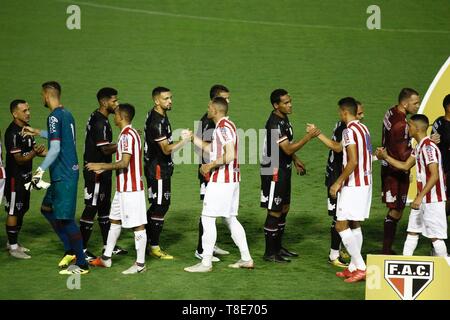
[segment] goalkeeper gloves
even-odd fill
[[[33,189],[39,190],[42,189],[47,189],[50,185],[50,183],[48,183],[42,180],[42,178],[44,174],[45,171],[38,167],[31,180],[31,182],[25,184],[25,188],[29,191],[31,191]]]

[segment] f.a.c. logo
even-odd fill
[[[384,273],[385,279],[402,300],[415,300],[433,280],[434,276],[434,267],[433,262],[413,261],[405,261],[385,260]]]

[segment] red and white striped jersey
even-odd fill
[[[343,167],[347,166],[348,158],[346,147],[355,143],[357,152],[357,159],[358,163],[356,168],[344,182],[344,186],[367,186],[372,184],[372,148],[370,134],[368,128],[357,120],[353,120],[347,124],[347,128],[343,132],[342,136],[343,152]]]
[[[2,144],[0,140],[0,179],[5,179],[6,177],[6,175],[3,163],[2,154]],[[1,201],[3,199],[0,199],[0,203]]]
[[[230,163],[222,165],[211,172],[210,181],[213,182],[221,182],[223,183],[240,182],[240,170],[238,160],[238,138],[235,124],[227,119],[229,117],[224,117],[217,123],[212,136],[210,156],[210,162],[214,161],[222,156],[224,151],[224,146],[229,143],[234,143],[235,158]]]
[[[438,170],[439,180],[426,195],[423,199],[422,203],[430,203],[446,201],[445,184],[445,176],[442,167],[442,158],[440,150],[437,146],[429,137],[424,137],[413,151],[411,155],[416,158],[416,175],[418,192],[422,191],[427,182],[430,177],[430,172],[428,166],[429,164],[434,163],[438,164]]]
[[[118,139],[116,157],[116,162],[121,161],[123,153],[127,153],[131,155],[131,159],[127,168],[116,171],[117,189],[118,192],[128,192],[145,190],[144,189],[142,178],[142,152],[140,136],[135,129],[134,130],[130,124],[122,129]]]

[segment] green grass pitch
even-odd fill
[[[62,101],[74,114],[77,126],[78,156],[82,159],[85,124],[91,111],[96,108],[95,94],[100,87],[111,86],[119,89],[120,101],[133,103],[138,109],[133,125],[142,130],[146,113],[151,107],[151,89],[159,84],[171,88],[175,97],[173,109],[169,114],[173,128],[191,127],[206,110],[209,87],[217,82],[227,85],[232,91],[230,117],[241,129],[263,128],[271,109],[268,97],[272,89],[280,87],[287,88],[293,97],[294,109],[290,117],[296,139],[304,134],[305,123],[314,122],[329,136],[337,118],[336,102],[342,96],[353,95],[365,104],[366,123],[371,131],[374,147],[380,144],[382,119],[386,109],[395,103],[399,90],[406,86],[415,88],[423,95],[450,51],[450,4],[447,0],[375,1],[381,9],[381,30],[370,31],[366,27],[368,0],[324,1],[267,0],[191,1],[137,1],[101,0],[84,2],[6,0],[0,3],[0,107],[0,127],[3,133],[11,119],[8,106],[15,97],[28,100],[32,108],[32,125],[43,128],[48,113],[40,100],[40,84],[48,80],[59,80],[63,88]],[[187,274],[182,268],[197,262],[193,255],[196,244],[199,212],[197,165],[178,165],[173,176],[172,203],[162,235],[162,247],[175,256],[175,261],[159,261],[148,257],[148,272],[127,278],[120,273],[134,261],[134,243],[131,232],[122,232],[120,244],[130,249],[130,255],[116,258],[112,270],[92,269],[91,274],[81,277],[81,290],[67,290],[66,277],[58,274],[57,264],[63,247],[39,211],[44,192],[32,192],[31,210],[26,215],[20,241],[32,249],[32,259],[27,261],[14,260],[3,249],[0,253],[0,299],[364,299],[364,283],[346,284],[334,276],[335,269],[326,263],[329,246],[330,219],[326,211],[326,192],[323,182],[327,151],[319,141],[313,141],[296,154],[307,164],[308,174],[303,177],[293,176],[291,209],[286,230],[286,244],[302,256],[286,266],[262,262],[264,246],[263,225],[266,212],[259,207],[259,166],[243,164],[239,218],[244,226],[256,267],[253,271],[228,269],[226,265],[238,259],[239,255],[224,225],[218,221],[218,244],[232,252],[208,274]],[[374,190],[371,217],[363,226],[364,238],[363,253],[380,250],[385,210],[380,201],[379,164],[374,164]],[[68,30],[66,9],[71,3],[81,6],[81,30]],[[401,251],[407,219],[402,219],[394,250]],[[91,242],[91,251],[100,252],[100,233],[96,224]],[[79,181],[77,217],[83,209],[83,178]],[[422,240],[416,253],[429,254],[429,244]],[[0,246],[6,242],[5,231],[0,231]],[[0,219],[0,225],[4,226],[5,212]]]

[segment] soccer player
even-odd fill
[[[2,204],[4,191],[5,181],[6,175],[5,170],[3,164],[2,141],[1,136],[1,130],[0,133],[0,205]]]
[[[254,269],[254,263],[249,251],[244,228],[237,219],[239,203],[239,190],[240,174],[238,158],[238,139],[234,123],[227,118],[228,108],[228,102],[223,97],[215,97],[208,106],[208,118],[213,119],[215,126],[210,144],[195,136],[191,136],[196,146],[210,153],[209,162],[200,166],[200,172],[205,176],[210,175],[203,203],[202,217],[203,231],[202,241],[203,251],[202,263],[183,269],[188,272],[207,272],[212,271],[212,261],[214,246],[216,242],[217,234],[215,221],[217,217],[223,217],[231,233],[231,237],[240,250],[241,258],[235,263],[228,266],[232,268],[241,268]]]
[[[39,186],[44,173],[48,168],[50,171],[51,185],[47,190],[41,206],[41,212],[51,225],[64,245],[65,253],[58,266],[66,269],[61,270],[59,274],[85,274],[89,272],[89,268],[85,258],[80,230],[75,221],[77,194],[77,187],[79,175],[79,168],[76,147],[76,138],[75,121],[69,110],[61,104],[61,85],[53,80],[42,85],[42,95],[44,106],[51,110],[47,120],[47,131],[26,127],[22,131],[24,135],[39,135],[49,140],[48,152],[44,160],[36,170],[31,181],[31,187],[35,188]],[[69,265],[73,259],[77,259],[74,265]]]
[[[417,114],[412,116],[408,122],[408,132],[418,143],[412,153],[406,161],[400,161],[389,155],[386,149],[381,148],[377,149],[377,154],[378,158],[386,160],[389,164],[398,169],[406,171],[416,165],[417,185],[417,196],[411,204],[411,209],[407,231],[408,233],[403,250],[403,255],[408,256],[412,256],[417,246],[420,234],[432,240],[435,256],[447,257],[447,249],[444,239],[447,239],[447,222],[445,210],[446,195],[445,190],[445,178],[443,169],[442,156],[440,150],[427,134],[429,123],[428,119],[425,115]]]
[[[110,215],[111,223],[108,235],[106,248],[102,256],[91,262],[93,266],[111,267],[112,264],[111,257],[122,228],[130,228],[134,230],[135,245],[137,256],[136,262],[129,268],[121,273],[126,274],[133,274],[140,273],[146,270],[145,261],[145,253],[147,238],[145,227],[147,223],[144,185],[142,179],[142,155],[141,140],[138,132],[132,128],[132,123],[135,113],[135,108],[129,104],[119,104],[115,111],[114,121],[116,126],[121,130],[118,140],[117,146],[116,163],[90,163],[86,164],[86,168],[90,171],[100,173],[104,171],[116,170],[117,189],[112,202]]]
[[[384,116],[382,134],[382,146],[386,148],[388,154],[397,160],[402,161],[406,161],[410,155],[412,150],[410,139],[408,135],[407,122],[406,118],[408,114],[416,114],[420,104],[420,99],[419,94],[416,90],[409,88],[404,88],[399,92],[398,104],[388,110]],[[384,221],[384,232],[382,254],[396,254],[392,250],[392,245],[394,241],[397,225],[402,216],[406,203],[409,186],[409,170],[400,170],[390,165],[386,161],[382,161],[381,171],[382,191],[382,200],[386,205],[388,209],[387,215]]]
[[[103,241],[103,250],[105,250],[110,226],[109,215],[111,204],[111,191],[112,183],[111,178],[112,174],[110,170],[98,174],[84,168],[83,173],[85,183],[84,188],[85,207],[80,219],[80,229],[83,239],[83,245],[87,261],[90,261],[96,258],[94,254],[87,250],[90,237],[92,232],[95,215],[98,214],[98,221]],[[84,151],[84,164],[100,162],[107,163],[112,163],[112,154],[116,152],[117,144],[112,143],[112,130],[108,118],[109,115],[114,113],[115,108],[118,106],[117,90],[106,87],[99,90],[97,94],[97,100],[100,106],[90,116],[87,123],[86,128]],[[113,254],[127,254],[126,250],[116,246],[113,251]]]
[[[446,115],[437,118],[433,124],[432,129],[432,134],[440,134],[440,142],[437,144],[441,153],[442,159],[442,163],[443,171],[445,176],[446,188],[446,197],[449,198],[450,194],[450,93],[444,97],[443,102],[443,107]],[[448,217],[450,214],[450,206],[448,200],[446,203],[446,213]]]
[[[291,261],[286,257],[297,257],[298,254],[283,247],[282,240],[285,228],[286,219],[290,206],[292,163],[294,165],[298,173],[303,175],[305,171],[304,165],[294,153],[299,150],[309,141],[321,132],[318,130],[307,134],[300,140],[293,142],[293,129],[289,121],[288,116],[292,111],[292,100],[288,92],[283,89],[275,89],[270,96],[270,101],[273,109],[265,126],[266,134],[264,146],[263,159],[261,162],[261,207],[267,209],[267,215],[264,228],[266,246],[264,256],[265,261],[284,263]]]
[[[147,212],[147,219],[148,223],[146,227],[147,232],[148,250],[151,255],[157,258],[165,260],[170,260],[174,258],[160,248],[160,235],[163,228],[165,216],[170,206],[171,192],[171,178],[174,166],[171,154],[182,147],[189,142],[189,139],[182,139],[176,143],[173,143],[171,126],[167,114],[172,108],[172,94],[169,88],[161,87],[155,87],[152,92],[154,107],[148,112],[144,129],[145,150],[144,157],[144,170],[147,182],[149,203],[150,207]]]
[[[213,120],[208,118],[208,111],[201,117],[199,127],[195,135],[205,142],[210,143],[212,138],[212,133],[215,127],[215,124]],[[217,84],[211,87],[210,92],[210,101],[216,97],[222,97],[226,100],[229,105],[230,101],[230,92],[228,88],[223,85]],[[203,249],[202,245],[203,227],[202,222],[200,216],[199,223],[199,229],[197,249],[194,256],[201,260],[202,258]],[[206,188],[208,181],[199,171],[198,173],[198,177],[200,184],[200,200],[203,201]],[[209,154],[200,150],[197,151],[201,156],[201,163],[198,168],[203,164],[209,163]],[[225,255],[229,254],[229,252],[220,248],[216,244],[214,247],[214,255]],[[213,255],[212,262],[217,262],[221,260]]]
[[[46,152],[44,145],[35,143],[34,137],[30,136],[25,137],[21,134],[23,126],[27,126],[30,120],[30,108],[27,101],[18,99],[10,102],[10,111],[13,117],[13,120],[8,127],[5,133],[6,165],[6,182],[5,195],[6,199],[5,208],[7,214],[6,223],[6,231],[8,239],[7,248],[11,256],[20,259],[30,259],[31,255],[27,254],[30,250],[22,246],[18,242],[19,234],[23,224],[24,215],[28,211],[30,203],[30,191],[25,188],[25,184],[31,181],[32,171],[32,161],[35,156],[44,156]]]
[[[349,267],[342,272],[337,272],[336,276],[345,278],[345,282],[350,283],[364,280],[366,275],[366,266],[361,251],[363,241],[363,237],[360,223],[369,217],[372,195],[372,148],[370,134],[368,128],[356,118],[357,112],[357,104],[355,99],[351,97],[347,97],[342,99],[338,102],[340,117],[347,127],[342,133],[343,157],[343,169],[341,174],[330,188],[330,196],[337,199],[337,215],[336,230],[338,231],[343,243],[351,257],[351,262]]]
[[[328,215],[333,218],[330,230],[331,240],[328,262],[329,263],[335,266],[344,268],[348,266],[344,259],[348,258],[348,254],[343,250],[341,250],[341,238],[335,227],[337,219],[336,214],[336,198],[332,198],[329,193],[330,188],[341,174],[343,165],[343,148],[341,143],[342,139],[342,133],[347,127],[343,121],[338,121],[335,126],[331,139],[321,133],[318,137],[330,150],[327,162],[325,178],[325,186],[327,187],[328,209]],[[360,121],[362,121],[364,117],[364,109],[362,103],[356,100],[357,106],[357,113],[356,118]],[[307,132],[316,128],[314,124],[307,124]]]

